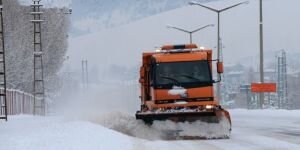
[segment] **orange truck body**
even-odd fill
[[[215,96],[214,90],[213,69],[212,50],[208,49],[207,50],[191,49],[197,47],[194,45],[179,45],[173,46],[167,45],[169,46],[164,46],[160,52],[147,52],[142,54],[142,65],[140,69],[140,78],[139,80],[141,89],[141,109],[136,114],[136,118],[144,120],[146,123],[158,120],[190,121],[204,120],[201,118],[214,117],[220,120],[224,115],[231,123],[229,113],[221,107],[218,100]],[[159,67],[167,66],[168,65],[172,65],[175,73],[181,70],[186,71],[182,74],[178,74],[174,78],[169,74],[164,76],[161,80],[169,83],[158,85],[157,80],[159,77]],[[196,72],[191,67],[198,67],[201,71],[206,72],[206,80],[203,82],[197,79],[193,80],[194,77],[188,75]],[[180,81],[177,86],[184,89],[184,94],[170,94],[170,90],[172,90],[177,80],[181,79],[182,81],[190,81],[181,85]],[[216,65],[222,69],[220,62]],[[187,111],[180,111],[182,110],[189,110]],[[169,80],[171,81],[164,81]]]

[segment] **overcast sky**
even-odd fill
[[[70,61],[73,67],[80,67],[81,59],[88,59],[91,65],[101,68],[105,68],[111,64],[117,64],[127,66],[132,66],[140,63],[141,59],[141,53],[145,51],[150,51],[164,44],[179,44],[188,43],[189,39],[187,34],[175,30],[167,29],[165,25],[169,24],[191,30],[211,23],[216,24],[216,14],[196,6],[187,6],[150,17],[123,26],[86,35],[70,39],[70,48],[68,54],[70,57]],[[246,57],[258,55],[259,49],[259,39],[258,0],[251,0],[249,5],[243,5],[223,13],[221,16],[221,34],[223,43],[225,47],[223,51],[225,63],[235,63]],[[300,5],[300,0],[264,0],[264,25],[265,55],[269,55],[271,51],[277,51],[281,49],[285,49],[289,52],[294,52],[299,51],[300,36],[299,25],[300,9],[296,9]],[[216,32],[217,28],[213,27],[200,31],[194,35],[194,41],[199,45],[215,49],[217,36]],[[236,0],[224,0],[226,1],[214,2],[206,4],[217,8],[225,7],[240,1]],[[253,66],[258,62],[253,60]]]

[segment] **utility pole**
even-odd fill
[[[2,0],[0,0],[0,22],[1,20],[0,27],[0,57],[0,67],[1,65],[0,78],[1,81],[0,86],[1,87],[0,94],[0,119],[5,119],[3,120],[7,121],[7,116],[8,114],[7,109],[6,84],[6,72],[5,57],[5,53],[4,36],[4,31],[3,14],[3,7]]]
[[[34,115],[41,114],[39,115],[44,115],[46,114],[45,105],[45,97],[44,82],[43,61],[42,40],[41,29],[41,24],[44,20],[41,19],[41,15],[44,13],[41,10],[42,5],[40,3],[41,0],[33,0],[33,4],[31,5],[32,9],[31,16],[32,14],[34,19],[30,20],[33,24],[34,31],[33,35],[34,39],[33,43],[34,49],[34,54],[33,52],[34,58],[33,63],[34,63],[33,67],[34,73],[33,89],[34,101],[34,106],[33,111]]]
[[[85,67],[86,71],[85,69],[86,75],[86,86],[88,90],[89,85],[88,72],[88,61],[86,59],[86,66]]]
[[[260,27],[260,83],[264,83],[264,60],[263,43],[263,11],[262,0],[260,0],[260,23],[259,21]],[[259,95],[260,108],[263,109],[264,101],[264,94],[262,91]]]
[[[277,104],[279,109],[287,109],[290,107],[288,99],[287,86],[287,67],[286,58],[286,54],[285,50],[281,50],[279,54],[277,54]]]
[[[88,81],[89,83],[88,78],[88,61],[86,60],[82,60],[82,80],[83,88],[89,89],[88,88],[88,83],[89,85]]]

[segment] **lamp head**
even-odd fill
[[[251,2],[248,1],[246,1],[242,3],[246,4],[249,4]]]
[[[175,28],[173,26],[169,25],[165,26],[168,28]]]
[[[199,3],[195,1],[190,1],[189,4],[192,5],[197,5]]]

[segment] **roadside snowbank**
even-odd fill
[[[50,150],[81,150],[85,149],[92,150],[118,149],[127,150],[132,149],[131,144],[130,137],[125,135],[103,127],[89,122],[79,121],[65,121],[61,118],[52,117],[48,117],[18,116],[14,116],[9,118],[9,122],[2,123],[2,121],[0,125],[0,139],[1,143],[0,146],[0,150],[41,150],[45,149]]]

